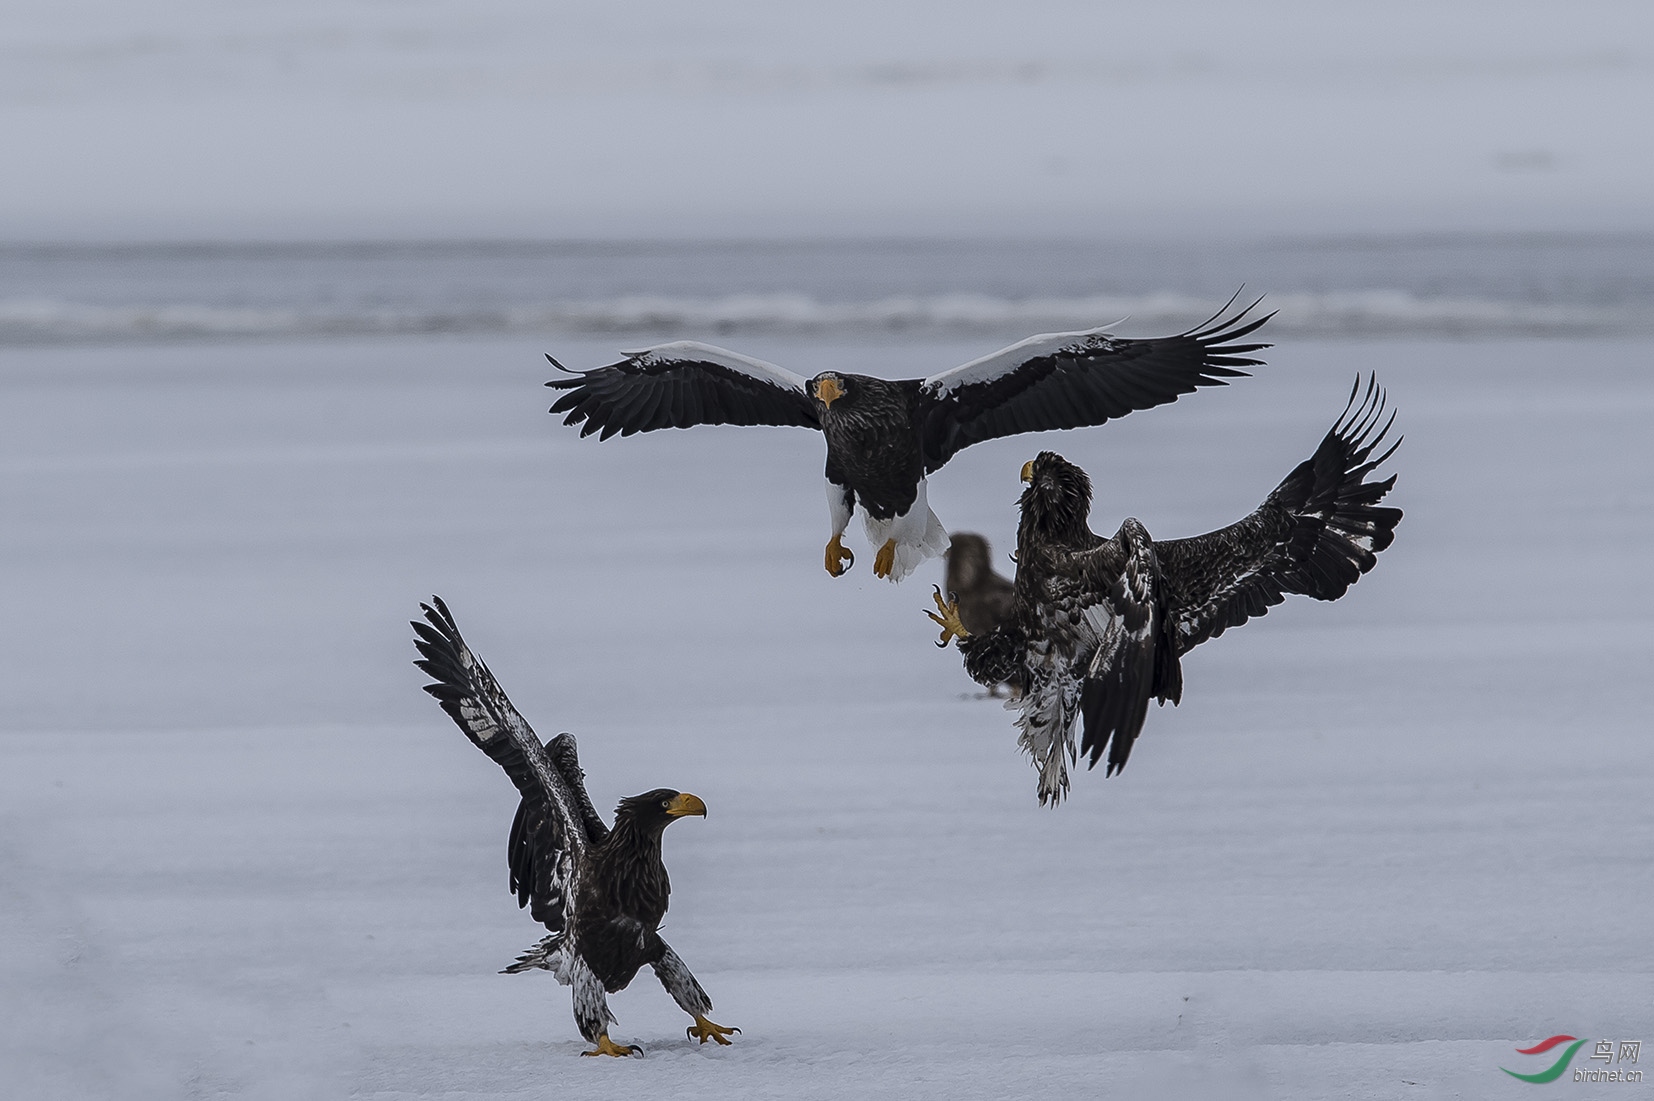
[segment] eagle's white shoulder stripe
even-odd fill
[[[1114,339],[1108,331],[1115,324],[1082,331],[1035,335],[1003,349],[947,371],[928,377],[923,384],[923,389],[932,396],[943,397],[962,387],[994,380],[1010,373],[1025,362],[1071,348],[1077,351],[1106,349]]]
[[[776,365],[728,350],[694,341],[678,341],[634,350],[624,350],[623,354],[634,361],[646,365],[680,362],[697,362],[720,366],[781,388],[807,394],[807,382],[805,378]]]

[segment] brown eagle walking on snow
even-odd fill
[[[1359,378],[1345,410],[1310,458],[1294,469],[1252,514],[1224,528],[1188,539],[1154,540],[1137,520],[1127,518],[1113,538],[1099,538],[1088,526],[1093,489],[1084,471],[1049,451],[1023,466],[1013,615],[986,634],[972,631],[955,606],[936,593],[937,611],[926,613],[943,628],[940,646],[957,636],[967,672],[982,685],[1005,681],[1019,688],[1019,742],[1038,768],[1040,803],[1059,804],[1069,788],[1068,765],[1077,762],[1074,727],[1083,724],[1082,752],[1093,767],[1107,751],[1109,776],[1123,768],[1145,721],[1149,700],[1178,703],[1182,690],[1181,656],[1195,646],[1264,613],[1293,592],[1329,602],[1342,596],[1391,544],[1402,510],[1378,505],[1394,485],[1395,476],[1368,483],[1367,476],[1392,455],[1400,440],[1374,457],[1395,419],[1385,419],[1385,393],[1370,378],[1363,397]]]
[[[549,409],[586,435],[609,436],[706,424],[801,426],[818,429],[827,437],[826,480],[832,531],[825,552],[825,568],[837,578],[855,562],[841,538],[859,505],[869,542],[876,548],[874,574],[898,582],[923,561],[947,550],[948,534],[927,504],[926,479],[965,446],[1020,433],[1091,426],[1166,403],[1203,386],[1222,385],[1262,362],[1248,355],[1270,345],[1243,340],[1273,315],[1247,319],[1253,305],[1171,337],[1120,339],[1101,329],[1037,336],[927,379],[888,380],[831,370],[808,379],[774,365],[706,344],[684,341],[629,352],[616,364],[575,372],[546,357],[570,376],[545,384],[563,392]]]
[[[425,621],[412,621],[420,658],[415,664],[435,680],[423,689],[434,697],[467,737],[505,770],[522,796],[508,841],[509,889],[551,933],[504,971],[516,973],[538,968],[552,971],[560,983],[572,986],[575,1019],[583,1038],[597,1046],[582,1054],[620,1056],[642,1052],[637,1046],[616,1044],[608,1035],[609,1013],[605,994],[623,990],[642,967],[648,965],[681,1009],[693,1017],[688,1037],[728,1046],[733,1030],[706,1019],[713,1005],[690,970],[657,932],[667,909],[670,884],[661,856],[662,833],[678,817],[706,815],[705,803],[695,795],[662,788],[619,801],[612,829],[597,816],[585,788],[573,736],[565,732],[543,745],[503,692],[486,665],[469,650],[442,599],[433,597],[431,605],[421,605]]]

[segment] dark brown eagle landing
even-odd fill
[[[1264,613],[1291,592],[1329,601],[1340,598],[1390,544],[1402,511],[1380,505],[1396,477],[1368,483],[1366,477],[1393,454],[1399,440],[1374,458],[1395,417],[1384,418],[1385,393],[1370,379],[1363,397],[1359,378],[1346,409],[1309,460],[1299,465],[1253,513],[1232,525],[1194,538],[1156,541],[1137,520],[1127,518],[1111,540],[1090,531],[1091,483],[1085,472],[1052,452],[1044,452],[1023,467],[1014,609],[1008,621],[985,633],[972,632],[955,605],[936,594],[937,611],[926,613],[943,628],[940,646],[957,636],[968,674],[982,684],[1008,682],[1020,688],[1019,741],[1038,767],[1040,803],[1057,805],[1069,789],[1068,764],[1078,762],[1073,731],[1083,721],[1082,752],[1093,767],[1107,750],[1109,776],[1123,768],[1144,722],[1150,699],[1177,704],[1182,692],[1181,656],[1195,646]]]
[[[544,968],[573,989],[574,1014],[582,1036],[597,1046],[583,1055],[630,1055],[642,1050],[611,1041],[606,993],[622,991],[644,965],[650,965],[666,990],[694,1022],[687,1030],[690,1038],[726,1045],[737,1030],[707,1020],[713,1004],[688,968],[657,932],[668,906],[670,882],[660,854],[664,828],[679,817],[706,814],[705,804],[694,795],[661,788],[620,801],[612,829],[602,823],[586,794],[573,735],[564,733],[542,745],[481,660],[469,650],[444,602],[434,596],[431,605],[421,605],[426,621],[412,621],[421,658],[415,664],[435,680],[423,689],[434,697],[466,736],[504,769],[522,796],[507,844],[511,891],[551,933],[505,970],[506,974]]]
[[[586,435],[609,436],[706,424],[799,426],[820,429],[827,439],[826,480],[832,531],[824,556],[827,572],[840,577],[855,561],[841,537],[859,505],[869,541],[876,549],[874,573],[897,582],[923,561],[946,550],[949,536],[926,502],[926,477],[970,444],[1026,432],[1090,426],[1166,403],[1203,386],[1222,385],[1262,362],[1249,355],[1270,345],[1243,340],[1273,315],[1246,319],[1257,303],[1219,320],[1231,303],[1205,323],[1176,336],[1124,340],[1103,330],[1041,335],[927,379],[890,380],[830,371],[807,379],[768,363],[697,342],[677,342],[632,352],[613,365],[572,372],[547,355],[552,364],[572,376],[545,384],[564,392],[549,409]]]

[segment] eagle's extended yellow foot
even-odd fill
[[[622,1057],[642,1054],[642,1048],[632,1045],[620,1045],[613,1042],[605,1032],[598,1037],[596,1049],[582,1052],[583,1056],[605,1055],[609,1056]]]
[[[888,539],[877,552],[874,565],[874,573],[879,578],[884,579],[889,577],[894,567],[896,543],[894,539]]]
[[[938,647],[945,648],[950,640],[955,637],[964,638],[970,635],[959,619],[957,601],[953,599],[944,600],[939,586],[934,586],[933,600],[937,608],[937,612],[926,611],[926,615],[942,628],[941,635],[937,643]]]
[[[825,567],[828,573],[835,578],[843,575],[854,563],[854,554],[842,544],[841,535],[835,534],[826,546],[825,553]]]
[[[739,1034],[741,1029],[721,1026],[701,1016],[696,1016],[694,1025],[688,1027],[685,1032],[689,1039],[697,1039],[703,1044],[711,1039],[721,1046],[729,1046],[732,1042],[725,1037],[734,1034]]]

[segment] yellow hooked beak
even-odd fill
[[[1020,480],[1025,483],[1030,483],[1032,480],[1034,463],[1031,459],[1022,466],[1020,476]]]
[[[687,793],[681,793],[668,804],[666,812],[671,818],[693,815],[706,816],[707,809],[703,801],[697,796]]]
[[[816,396],[824,405],[829,406],[836,400],[844,395],[844,391],[835,377],[827,376],[815,384]]]

